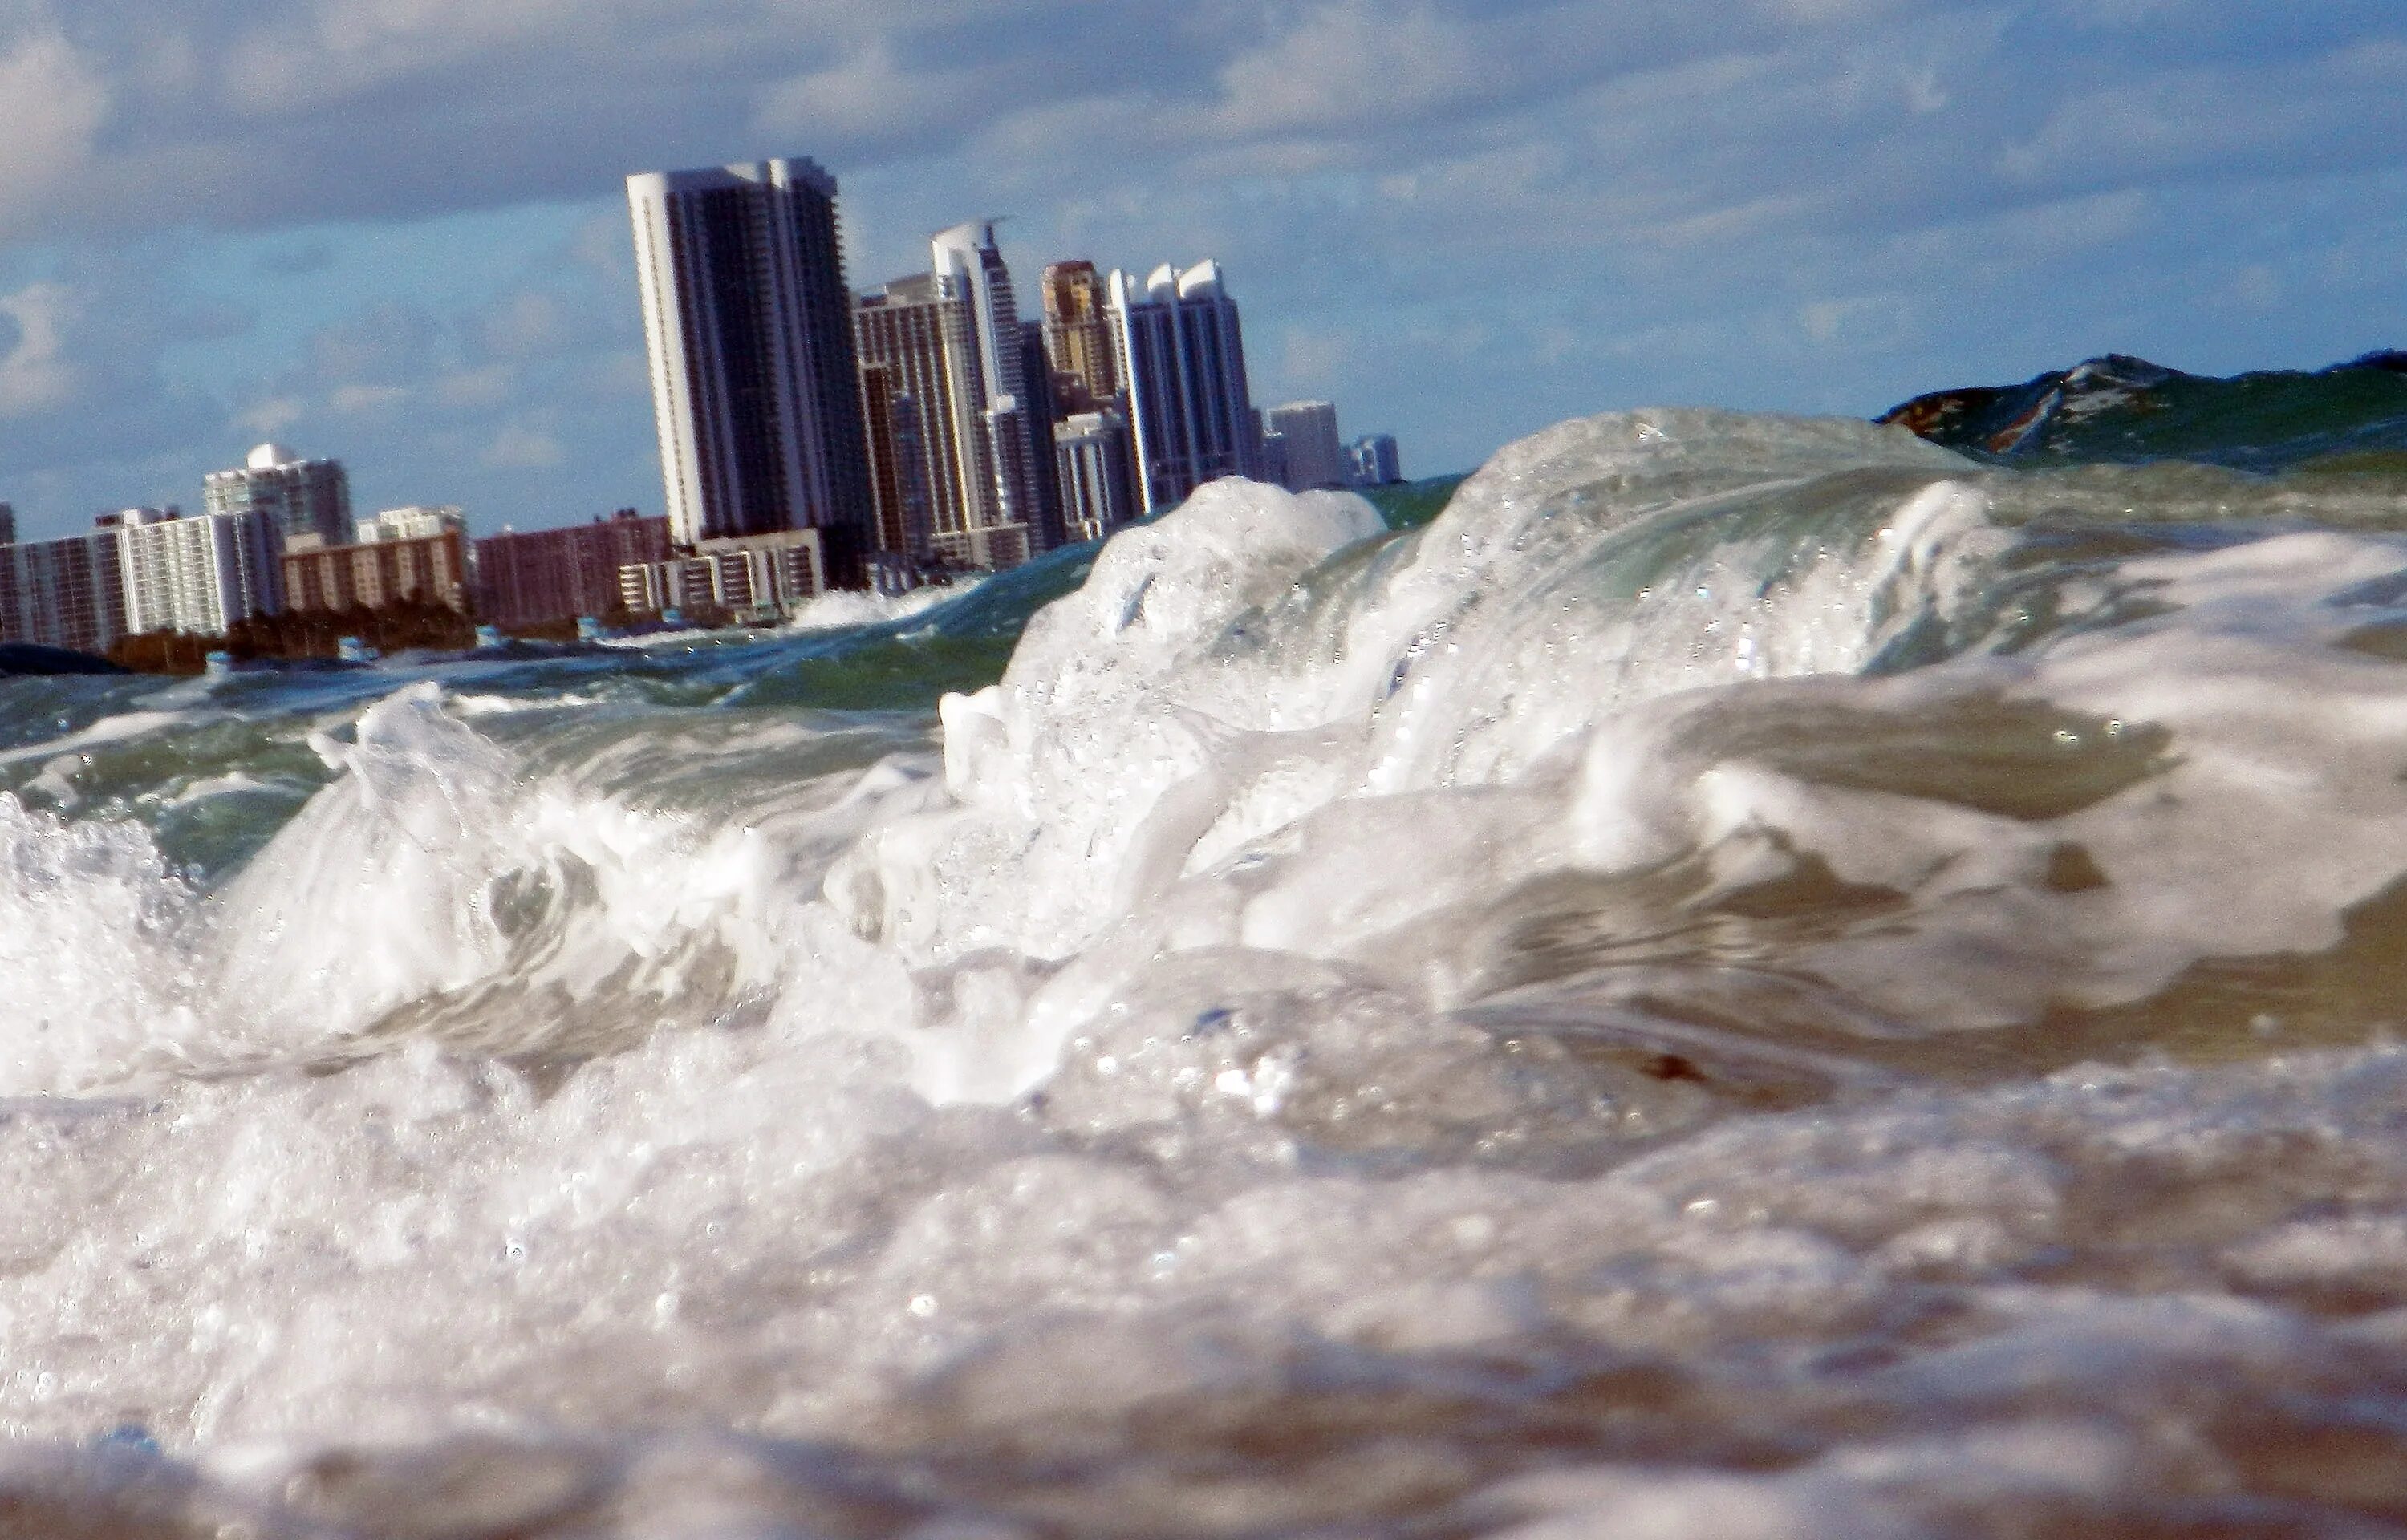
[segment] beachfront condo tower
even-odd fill
[[[1120,380],[1127,393],[1144,508],[1148,513],[1181,502],[1198,487],[1223,476],[1258,474],[1260,434],[1249,396],[1237,304],[1227,295],[1218,263],[1208,261],[1183,271],[1164,263],[1140,283],[1122,270],[1111,274],[1108,303]]]
[[[856,582],[861,550],[873,540],[874,502],[847,289],[841,257],[834,178],[810,160],[775,161],[629,177],[628,189],[668,516],[679,544],[817,528],[822,531],[833,582]]]

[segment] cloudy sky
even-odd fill
[[[1333,398],[1345,431],[1399,433],[1411,474],[1469,467],[1502,442],[1569,416],[1659,402],[1869,415],[1923,389],[2015,379],[2112,348],[2204,372],[2321,364],[2407,339],[2407,10],[2395,0],[0,0],[0,491],[30,536],[71,531],[104,506],[199,500],[200,476],[267,435],[348,461],[362,505],[458,501],[480,529],[540,526],[660,500],[621,191],[627,171],[810,154],[839,175],[856,288],[924,266],[924,233],[976,214],[1009,215],[1004,247],[1023,279],[1062,256],[1129,266],[1218,256],[1244,309],[1257,399]]]

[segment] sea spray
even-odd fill
[[[2407,519],[2353,490],[2182,470],[2002,472],[1864,425],[1664,411],[1571,423],[1505,452],[1423,530],[1387,533],[1361,502],[1225,484],[1104,547],[864,628],[595,657],[438,661],[157,698],[113,682],[88,710],[0,691],[66,726],[9,725],[1,954],[14,1099],[0,1106],[0,1330],[13,1510],[150,1533],[686,1533],[1559,1532],[1901,1533],[2045,1528],[2333,1533],[2399,1509],[2407,1296],[2407,1066],[2379,1038],[2399,998],[2407,849]],[[933,713],[832,710],[817,689],[913,669]],[[1001,678],[963,679],[972,652],[1075,581],[1029,624]],[[179,808],[222,807],[216,867],[189,859]]]

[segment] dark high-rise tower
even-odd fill
[[[1199,487],[1222,476],[1257,474],[1261,431],[1250,401],[1237,304],[1225,291],[1218,263],[1208,261],[1183,271],[1162,264],[1142,282],[1118,270],[1110,277],[1108,308],[1121,380],[1128,394],[1142,501],[1148,513],[1181,502]]]
[[[875,503],[832,177],[809,160],[777,160],[719,168],[634,176],[628,184],[669,518],[681,543],[812,528],[824,531],[832,577],[855,582],[860,550],[874,544]]]

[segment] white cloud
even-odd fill
[[[306,403],[296,397],[286,395],[266,398],[238,413],[234,419],[236,426],[247,428],[261,435],[274,435],[300,422],[306,415]]]
[[[1222,135],[1246,137],[1333,129],[1352,132],[1369,120],[1404,120],[1475,100],[1518,74],[1485,55],[1486,40],[1475,29],[1426,5],[1407,7],[1348,0],[1315,10],[1303,24],[1270,45],[1230,61],[1219,75],[1225,95],[1207,120]]]
[[[10,39],[0,34],[0,236],[41,228],[61,192],[90,164],[95,136],[108,114],[109,92],[80,55],[55,30],[39,30]]]
[[[331,394],[328,403],[335,413],[344,416],[358,416],[388,410],[408,400],[412,394],[408,388],[398,385],[353,383],[337,387]]]
[[[550,469],[562,465],[567,459],[566,450],[551,431],[514,422],[502,428],[486,446],[481,462],[490,469]]]
[[[13,323],[15,343],[0,360],[0,419],[22,417],[60,409],[78,395],[83,376],[67,347],[67,331],[83,305],[79,295],[64,286],[48,282],[33,284],[11,294],[0,295],[0,312]]]
[[[516,373],[506,364],[498,363],[453,371],[435,380],[430,389],[431,398],[440,406],[453,410],[491,407],[502,403],[509,395]]]

